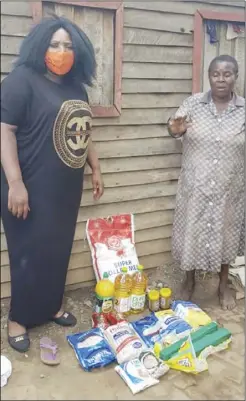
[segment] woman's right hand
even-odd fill
[[[168,123],[168,127],[172,134],[172,135],[177,136],[182,136],[187,130],[191,124],[186,121],[187,120],[187,116],[182,116],[184,117],[171,118]]]
[[[22,180],[16,180],[9,184],[8,201],[8,209],[12,214],[18,218],[23,217],[24,221],[27,217],[28,213],[30,210],[29,206],[28,193],[26,188]]]

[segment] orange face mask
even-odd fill
[[[52,72],[57,75],[64,75],[68,73],[71,69],[74,63],[74,53],[70,51],[68,52],[53,52],[48,50],[46,53],[45,60],[46,65],[48,69]]]

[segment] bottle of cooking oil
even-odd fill
[[[125,316],[129,314],[130,313],[131,303],[130,305],[131,297],[132,279],[131,275],[128,274],[128,270],[127,267],[122,267],[121,272],[115,279],[115,283],[114,285],[115,290],[114,307],[117,312],[124,315]]]
[[[144,311],[145,307],[146,295],[147,285],[148,281],[147,276],[143,271],[143,267],[144,266],[140,265],[137,267],[137,271],[133,276],[132,281],[131,302],[131,313],[140,313]]]

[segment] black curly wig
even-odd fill
[[[82,83],[87,85],[92,86],[92,81],[95,76],[96,68],[95,52],[91,42],[87,36],[77,25],[65,18],[53,15],[53,17],[45,18],[33,28],[23,41],[20,50],[19,57],[15,65],[17,67],[21,65],[24,65],[42,74],[46,74],[47,68],[45,62],[45,55],[50,43],[52,37],[55,32],[61,28],[68,32],[71,38],[74,52],[75,59],[73,67],[66,76],[66,80],[70,80]]]

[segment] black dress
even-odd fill
[[[26,220],[16,218],[8,210],[8,187],[3,170],[1,172],[1,215],[6,235],[10,260],[11,282],[11,300],[10,319],[28,327],[44,323],[54,316],[61,307],[67,271],[83,186],[83,178],[91,127],[91,113],[85,88],[75,84],[63,85],[55,83],[25,67],[21,66],[12,71],[1,84],[1,122],[18,126],[16,134],[19,160],[24,182],[28,192],[30,211]]]

